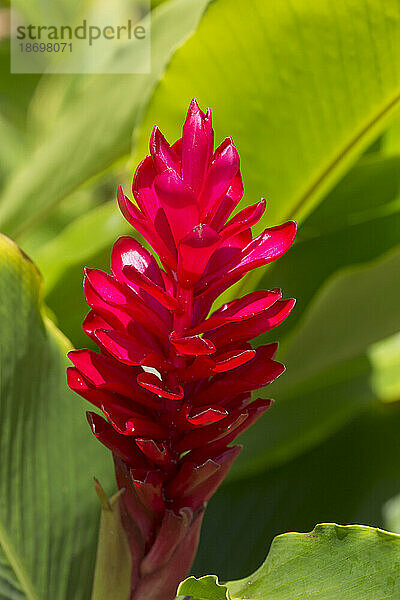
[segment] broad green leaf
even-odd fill
[[[208,575],[197,579],[194,577],[190,577],[180,584],[177,592],[179,596],[188,596],[194,600],[232,600],[225,585],[219,584],[217,576]]]
[[[85,422],[84,403],[67,388],[65,380],[66,354],[70,344],[44,315],[41,290],[41,277],[33,264],[10,239],[0,236],[0,324],[1,328],[0,353],[1,416],[0,433],[1,454],[0,469],[0,599],[8,600],[87,600],[90,593],[96,546],[98,510],[92,483],[94,474],[110,485],[113,478],[109,458],[91,435]]]
[[[398,432],[400,425],[400,405],[387,405],[358,417],[339,431],[318,445],[284,464],[261,471],[256,475],[229,482],[220,488],[207,507],[200,546],[192,574],[216,573],[222,581],[242,577],[254,571],[265,557],[269,545],[274,537],[283,531],[309,531],[316,522],[331,521],[346,523],[363,523],[376,527],[389,527],[389,523],[384,517],[383,508],[389,500],[400,493],[400,446],[398,442]],[[226,541],[223,549],[221,539]]]
[[[311,533],[288,533],[278,536],[273,542],[265,562],[254,574],[243,580],[229,583],[228,587],[233,600],[307,600],[311,597],[316,600],[364,600],[369,599],[396,600],[400,594],[400,580],[398,576],[398,568],[400,557],[400,536],[382,530],[356,525],[343,526],[327,523],[316,526]]]
[[[156,123],[171,140],[177,137],[190,99],[195,95],[203,107],[212,106],[218,140],[231,134],[241,154],[247,204],[252,204],[264,195],[269,201],[267,216],[263,223],[275,224],[287,218],[303,219],[339,177],[385,126],[399,104],[400,84],[400,8],[397,0],[389,0],[383,6],[381,1],[338,0],[333,4],[328,0],[283,0],[271,3],[260,0],[246,4],[239,0],[216,0],[210,6],[194,35],[175,54],[148,107],[138,147],[138,159],[144,155],[151,127]]]
[[[250,576],[242,580],[227,583],[228,592],[221,591],[226,587],[218,585],[218,579],[208,576],[198,579],[191,577],[181,584],[178,590],[180,594],[185,593],[194,600],[214,600],[227,598],[235,600],[307,600],[312,597],[318,600],[362,600],[369,599],[396,600],[400,592],[400,581],[397,574],[400,552],[400,536],[383,530],[357,525],[344,526],[331,523],[325,523],[316,526],[310,533],[288,533],[280,535],[273,540],[268,556],[262,566]]]
[[[148,75],[119,75],[116,83],[115,75],[95,75],[86,77],[79,95],[73,99],[51,131],[48,138],[42,140],[32,153],[29,161],[13,175],[0,200],[0,226],[3,232],[14,236],[20,233],[44,212],[90,178],[104,170],[128,152],[133,128],[138,124],[143,110],[158,79],[162,74],[173,52],[195,29],[209,0],[170,0],[153,11],[151,18],[152,50],[152,69]]]

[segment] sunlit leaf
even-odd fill
[[[0,353],[1,409],[0,437],[1,449],[0,473],[1,491],[0,514],[0,597],[5,600],[87,600],[91,589],[97,537],[98,508],[92,484],[93,476],[99,476],[109,487],[112,480],[109,457],[92,437],[84,418],[85,404],[67,388],[65,380],[66,353],[70,344],[43,314],[40,275],[31,261],[9,240],[2,235],[0,239],[0,318],[1,328]]]
[[[387,600],[395,600],[400,592],[400,581],[397,575],[397,568],[400,552],[400,536],[380,530],[356,525],[345,526],[329,524],[317,525],[311,533],[289,533],[278,536],[273,542],[266,561],[255,573],[244,580],[228,584],[228,588],[234,600],[259,598],[265,600],[305,600],[311,597],[317,600],[364,600],[368,598],[381,598]]]

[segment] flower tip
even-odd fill
[[[257,202],[256,207],[257,213],[261,216],[257,217],[257,221],[261,218],[265,211],[267,206],[267,201],[266,199],[262,197],[258,203]]]
[[[188,113],[188,114],[190,113],[191,114],[195,112],[201,112],[196,98],[192,98],[192,99],[189,106]]]
[[[126,207],[130,204],[131,204],[129,200],[125,194],[121,185],[119,185],[117,189],[117,200],[119,208],[126,219],[127,217],[128,219],[128,212]]]
[[[231,136],[227,136],[223,141],[220,146],[219,149],[221,152],[229,148],[235,152],[237,153],[237,150],[232,137]]]
[[[150,144],[152,144],[152,141],[158,137],[158,136],[162,135],[158,126],[156,125],[154,125],[150,138]]]
[[[217,155],[221,161],[222,159],[224,164],[231,165],[231,169],[235,174],[239,171],[240,163],[240,159],[239,154],[231,136],[227,136],[223,141],[217,149],[215,153],[214,161],[216,159]]]
[[[297,222],[293,220],[289,220],[291,221],[288,221],[288,227],[289,225],[291,229],[292,239],[293,241],[297,233]]]
[[[276,377],[277,378],[281,375],[286,371],[286,367],[284,364],[277,361],[275,361],[277,366],[277,369],[278,373]],[[269,409],[269,406],[268,407]]]
[[[117,199],[120,200],[124,199],[125,195],[123,191],[122,185],[118,185],[117,190]]]
[[[77,369],[71,366],[67,368],[67,385],[71,390],[80,394],[82,390],[87,389],[87,385],[84,379]]]
[[[91,277],[93,272],[97,270],[86,266],[84,266],[84,282],[87,281],[90,283]]]
[[[159,129],[157,125],[154,125],[150,136],[149,145],[150,153],[152,154],[156,146],[157,136],[158,138]]]
[[[159,128],[156,124],[153,128],[150,138],[149,146],[150,152],[153,157],[157,155],[160,147],[162,143],[166,144],[166,141]]]
[[[204,117],[204,115],[200,109],[196,99],[194,97],[190,103],[186,116],[183,127],[183,131],[185,132],[185,130],[200,119],[201,121]]]
[[[190,103],[186,118],[186,121],[192,121],[192,119],[200,118],[203,123],[207,123],[211,129],[212,115],[211,110],[208,106],[205,114],[200,108],[196,98],[193,98]]]

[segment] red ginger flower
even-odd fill
[[[91,411],[87,416],[95,436],[113,452],[118,486],[125,489],[121,511],[133,558],[131,600],[164,600],[174,597],[178,582],[185,577],[196,551],[204,507],[228,472],[241,447],[228,445],[266,411],[272,402],[260,398],[252,402],[251,392],[274,381],[285,369],[275,358],[277,343],[252,348],[248,341],[280,324],[291,311],[295,300],[281,300],[281,290],[256,291],[222,306],[208,316],[212,304],[219,295],[249,271],[279,258],[293,243],[297,225],[291,221],[252,237],[251,227],[260,219],[265,209],[264,199],[228,218],[243,196],[238,153],[230,137],[215,150],[210,110],[203,114],[193,99],[183,129],[182,138],[170,146],[156,126],[150,139],[150,153],[137,168],[133,182],[134,205],[118,188],[118,202],[123,215],[154,249],[163,265],[161,269],[152,254],[132,237],[121,237],[112,248],[111,275],[95,269],[86,269],[84,287],[90,309],[82,328],[100,348],[100,354],[89,350],[73,351],[69,356],[75,366],[68,369],[69,386],[100,409],[105,418]]]

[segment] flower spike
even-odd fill
[[[183,126],[182,138],[170,145],[156,126],[150,138],[150,154],[138,166],[132,185],[134,200],[130,200],[119,186],[117,196],[122,214],[158,255],[161,267],[153,255],[131,236],[122,237],[113,245],[110,274],[86,268],[84,288],[90,311],[84,322],[84,330],[99,347],[99,353],[88,350],[72,351],[69,356],[74,366],[68,369],[68,385],[103,413],[88,412],[88,421],[95,436],[113,453],[118,486],[122,491],[121,516],[133,558],[130,600],[169,600],[175,597],[177,585],[190,568],[197,546],[205,505],[226,476],[241,447],[230,445],[236,437],[256,421],[271,406],[271,400],[252,400],[251,393],[275,380],[285,369],[275,358],[277,343],[251,348],[250,340],[278,326],[292,310],[295,300],[283,300],[280,289],[252,292],[209,313],[215,298],[250,271],[282,256],[293,243],[297,225],[292,221],[267,229],[254,239],[250,228],[261,219],[266,207],[265,199],[230,216],[243,195],[239,156],[231,137],[215,149],[210,109],[203,113],[193,99]]]

